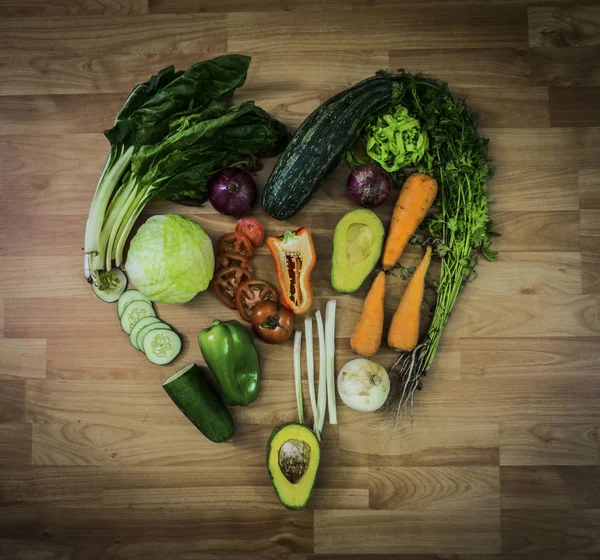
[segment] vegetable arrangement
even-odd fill
[[[476,118],[463,101],[453,98],[446,84],[424,75],[377,73],[327,100],[304,121],[290,142],[285,127],[251,102],[231,105],[233,94],[245,81],[250,58],[240,55],[227,55],[193,65],[185,73],[166,68],[133,90],[111,129],[104,132],[112,147],[92,202],[85,235],[86,273],[98,298],[116,304],[119,320],[132,345],[157,365],[169,364],[181,351],[181,338],[156,316],[152,301],[184,304],[211,285],[214,296],[251,326],[253,335],[268,344],[284,344],[294,336],[290,375],[294,382],[299,421],[278,426],[267,443],[267,467],[280,502],[291,509],[301,509],[308,504],[320,462],[320,446],[327,414],[330,424],[337,424],[336,387],[344,404],[360,412],[378,411],[392,394],[393,408],[399,416],[411,401],[434,357],[441,335],[460,292],[482,256],[493,261],[487,191],[491,171],[486,139],[479,137]],[[280,221],[296,215],[312,198],[331,171],[344,157],[351,168],[346,187],[348,196],[362,208],[347,213],[334,228],[331,264],[331,286],[340,293],[355,293],[381,261],[381,267],[372,282],[350,340],[350,347],[362,357],[347,362],[335,377],[336,300],[327,301],[324,319],[319,309],[315,310],[316,334],[310,316],[303,323],[311,419],[305,414],[302,384],[302,331],[294,331],[297,315],[308,313],[314,305],[311,276],[318,260],[311,232],[305,227],[265,239],[280,289],[256,277],[251,259],[266,237],[262,223],[247,215],[257,196],[257,186],[250,172],[258,168],[258,158],[283,151],[263,190],[262,205],[266,212]],[[261,377],[258,353],[248,329],[237,320],[215,321],[198,334],[198,344],[210,372],[190,363],[163,382],[163,388],[178,408],[210,440],[221,444],[234,436],[234,424],[227,406],[247,406],[259,398]],[[209,237],[195,221],[177,215],[151,216],[132,239],[124,269],[137,289],[126,291],[128,277],[118,267],[123,261],[126,242],[143,208],[155,195],[193,206],[209,201],[219,213],[242,219],[216,242],[216,255]],[[400,262],[409,243],[423,245],[424,256],[413,272],[390,323],[386,344],[401,354],[389,373],[371,358],[377,355],[383,338],[386,288]],[[421,309],[432,259],[442,259],[432,322],[420,341]],[[388,231],[373,211],[401,184]],[[318,373],[315,358],[313,334],[318,339]]]

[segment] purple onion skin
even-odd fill
[[[389,196],[391,185],[390,179],[386,172],[379,166],[372,164],[366,164],[355,167],[351,172],[347,180],[348,194],[351,199],[362,207],[373,208],[382,204]]]
[[[257,188],[253,177],[246,171],[240,168],[226,168],[212,177],[208,184],[209,194],[209,199],[213,207],[219,212],[226,215],[237,217],[247,214],[255,201],[257,194]]]

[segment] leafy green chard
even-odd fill
[[[393,178],[401,185],[405,174],[415,170],[429,174],[437,180],[439,188],[435,205],[437,212],[420,227],[428,241],[433,244],[441,261],[440,280],[435,286],[437,297],[431,323],[425,338],[412,352],[402,353],[390,371],[396,374],[396,382],[392,384],[395,392],[393,400],[399,416],[411,402],[415,391],[421,388],[421,379],[432,363],[444,328],[460,292],[474,271],[479,259],[495,260],[496,254],[491,248],[491,224],[488,207],[487,184],[493,172],[488,154],[488,140],[478,135],[477,116],[471,112],[464,101],[453,97],[445,83],[424,75],[413,75],[401,71],[394,75],[387,74],[400,86],[400,92],[394,103],[400,104],[413,117],[419,121],[421,129],[428,139],[427,151],[418,163],[408,169],[397,169]],[[369,135],[367,130],[360,135],[363,141]]]
[[[172,66],[162,70],[147,82],[136,86],[117,116],[114,127],[104,133],[112,146],[92,201],[86,228],[85,241],[86,277],[101,287],[103,276],[97,272],[111,269],[113,260],[118,267],[122,263],[125,244],[136,220],[148,202],[157,195],[187,205],[200,205],[208,199],[207,185],[211,176],[226,167],[239,165],[251,170],[257,167],[257,157],[276,155],[286,146],[288,135],[285,126],[251,102],[230,106],[236,88],[244,85],[251,57],[239,55],[226,55],[192,65],[186,72],[176,72]]]

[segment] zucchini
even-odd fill
[[[265,185],[262,202],[263,207],[270,216],[280,220],[285,220],[295,215],[310,201],[326,178],[338,164],[351,146],[361,129],[370,118],[379,114],[388,106],[398,86],[385,76],[377,75],[360,82],[331,98],[310,114],[299,128],[279,159]]]
[[[230,413],[210,384],[204,372],[195,364],[190,364],[173,375],[163,383],[163,388],[182,413],[210,440],[218,443],[227,441],[233,436],[234,426]]]

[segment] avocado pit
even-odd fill
[[[279,450],[278,461],[281,472],[290,483],[295,484],[304,476],[310,462],[311,448],[306,442],[294,439],[291,439],[284,442]]]

